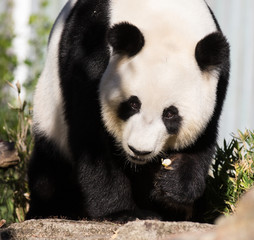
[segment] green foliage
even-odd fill
[[[0,91],[0,127],[4,125],[4,119],[13,119],[13,113],[8,112],[8,107],[7,103],[11,101],[12,97],[9,94],[8,88],[7,81],[11,82],[14,78],[14,72],[17,66],[17,59],[16,55],[12,52],[12,43],[15,36],[13,32],[12,9],[13,4],[11,0],[5,3],[4,7],[5,7],[4,11],[0,15]],[[0,129],[0,138],[6,138]]]
[[[32,146],[31,129],[31,114],[28,109],[26,102],[22,102],[20,98],[20,87],[18,83],[15,87],[9,83],[17,92],[18,96],[17,103],[17,107],[10,106],[12,111],[16,113],[15,116],[17,117],[16,121],[16,125],[11,128],[9,128],[7,124],[2,128],[6,133],[10,142],[15,142],[21,161],[17,166],[11,168],[5,169],[0,169],[0,218],[4,218],[9,222],[23,221],[28,208],[28,187],[26,177],[26,171],[28,159],[31,153]]]
[[[17,58],[12,50],[12,43],[15,36],[13,33],[12,8],[12,0],[6,0],[5,9],[0,17],[0,106],[0,140],[15,142],[21,162],[17,166],[4,169],[0,169],[0,220],[5,219],[7,223],[23,221],[28,208],[28,201],[29,197],[27,179],[26,175],[28,159],[31,154],[33,143],[31,133],[31,93],[41,71],[45,57],[47,39],[51,25],[46,15],[46,8],[49,2],[48,0],[39,0],[39,12],[31,15],[29,23],[32,32],[32,36],[30,40],[30,47],[29,58],[24,62],[29,69],[29,75],[26,82],[23,87],[25,87],[27,95],[27,101],[21,101],[20,95],[21,87],[18,82],[15,86],[11,83],[14,78],[14,72],[18,64],[24,64],[17,62]],[[16,97],[10,92],[10,88],[15,91]]]
[[[52,22],[49,19],[46,13],[47,8],[49,4],[49,0],[40,0],[38,4],[39,11],[31,15],[29,21],[29,25],[32,31],[32,35],[29,41],[31,54],[29,54],[29,58],[25,59],[25,63],[29,68],[29,74],[25,83],[24,84],[25,89],[26,87],[27,99],[31,100],[31,96],[34,89],[37,81],[42,69],[44,63],[47,43],[50,30],[52,26]]]
[[[215,220],[219,215],[223,214],[227,215],[235,212],[235,209],[238,202],[243,193],[250,189],[254,184],[254,131],[247,130],[243,133],[238,130],[238,135],[233,137],[232,141],[228,144],[224,141],[224,145],[222,148],[218,147],[215,159],[212,165],[212,174],[208,177],[207,189],[205,195],[207,204],[206,221],[211,222]]]
[[[0,87],[2,88],[6,81],[10,81],[14,79],[13,71],[15,70],[17,63],[17,59],[15,55],[12,51],[11,49],[12,45],[12,42],[15,36],[13,32],[12,10],[12,1],[8,1],[6,4],[6,8],[4,12],[0,14],[0,68]],[[2,91],[0,96],[2,96]]]

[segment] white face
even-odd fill
[[[148,161],[159,154],[168,149],[181,149],[193,143],[205,128],[212,115],[215,106],[217,79],[211,75],[201,73],[193,56],[161,56],[160,54],[154,63],[156,56],[151,61],[145,56],[145,50],[132,59],[126,59],[116,56],[112,60],[102,80],[100,88],[103,118],[108,131],[113,134],[128,156],[132,156],[131,160],[135,162],[136,157],[140,158],[145,161],[137,161],[140,163]],[[130,101],[129,107],[134,109],[135,114],[123,119],[119,116],[120,104],[136,96],[141,105],[135,110],[137,104],[133,105],[133,101]],[[169,120],[166,127],[163,112],[170,107],[175,107],[178,111],[175,121]],[[130,148],[132,147],[141,152],[145,152],[150,153],[139,156]],[[171,124],[177,125],[176,129],[169,129]]]
[[[151,23],[134,24],[145,17],[137,17],[137,22],[133,13],[133,21],[128,17],[128,21],[139,28],[145,39],[145,46],[136,56],[129,58],[115,54],[111,58],[109,65],[101,81],[100,90],[100,96],[103,120],[107,129],[115,138],[124,150],[129,160],[138,164],[144,164],[165,151],[170,149],[179,150],[191,145],[205,129],[213,113],[216,101],[216,93],[218,78],[215,71],[205,73],[200,71],[194,55],[196,45],[203,37],[216,30],[211,18],[210,25],[206,28],[200,24],[195,27],[195,21],[182,21],[183,13],[179,15],[184,26],[179,25],[174,11],[174,19],[167,19],[170,14],[166,15],[157,10],[151,12],[155,19],[163,20]],[[196,10],[203,16],[206,12],[210,16],[204,2],[196,0],[200,3]],[[116,14],[112,13],[115,23],[125,20],[124,11]],[[121,112],[126,110],[132,112],[131,116],[121,116]],[[188,36],[185,31],[189,31],[189,26],[196,30]],[[177,1],[170,1],[177,10]],[[142,11],[148,13],[149,9]],[[115,1],[116,5],[121,3]],[[180,8],[182,3],[178,3]]]

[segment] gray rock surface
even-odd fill
[[[236,212],[233,216],[226,218],[225,217],[218,220],[217,223],[219,226],[218,230],[216,234],[217,238],[215,239],[221,240],[219,239],[228,240],[253,240],[254,238],[254,187],[253,189],[246,193],[242,198],[237,207]]]
[[[81,239],[94,240],[110,239],[110,238],[115,232],[119,227],[121,225],[108,222],[102,222],[80,221],[74,221],[59,219],[44,219],[42,220],[32,220],[26,221],[22,223],[17,223],[10,225],[7,229],[3,229],[1,233],[0,231],[1,240],[9,240],[7,239],[16,240],[26,239],[29,240],[46,240],[50,239],[77,240]]]
[[[213,225],[188,222],[164,222],[153,220],[142,221],[138,220],[123,225],[107,222],[74,221],[54,219],[46,219],[42,220],[31,220],[20,223],[13,224],[7,228],[0,231],[1,240],[19,240],[23,239],[30,240],[49,240],[47,239],[76,240],[82,239],[89,240],[139,240],[168,239],[167,237],[180,233],[193,232],[203,232],[214,229]]]
[[[134,240],[254,240],[254,189],[253,189],[246,194],[245,195],[240,202],[236,212],[233,216],[220,218],[215,225],[203,224],[188,222],[164,222],[153,220],[142,221],[138,220],[123,225],[109,222],[75,221],[59,219],[30,220],[22,223],[15,223],[6,228],[0,228],[0,239],[3,240],[61,240]]]
[[[204,233],[215,229],[214,225],[207,224],[203,224],[188,222],[161,222],[159,221],[151,220],[149,221],[140,221],[130,222],[120,227],[112,237],[112,239],[121,240],[154,240],[161,239],[159,240],[173,239],[180,234],[184,233],[193,234],[200,233]]]

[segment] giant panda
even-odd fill
[[[56,20],[50,35],[45,66],[37,85],[34,96],[33,126],[34,140],[34,149],[29,163],[28,174],[31,201],[27,218],[66,217],[72,219],[84,219],[122,221],[157,218],[163,220],[181,220],[192,219],[192,209],[203,194],[210,164],[215,150],[219,117],[221,113],[228,83],[230,66],[229,55],[229,45],[207,3],[202,0],[69,0]]]

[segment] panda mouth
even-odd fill
[[[128,154],[128,159],[129,161],[138,165],[142,165],[146,164],[149,160],[150,159],[144,158],[142,158],[138,156],[137,157],[129,155]]]

